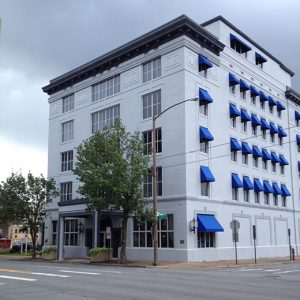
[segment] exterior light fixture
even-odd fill
[[[190,222],[190,231],[194,233],[195,233],[196,226],[195,219],[194,217]]]
[[[81,222],[81,220],[78,225],[79,231],[79,233],[83,233],[84,231],[84,226]]]

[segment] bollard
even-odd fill
[[[295,250],[296,249],[292,248],[291,249],[292,260],[295,261]]]

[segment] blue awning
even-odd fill
[[[263,186],[258,178],[254,178],[254,189],[256,192],[260,192],[262,191],[264,192],[265,190]]]
[[[251,147],[247,144],[249,143],[243,142],[242,143],[242,153],[245,154],[252,154],[252,150]]]
[[[266,193],[273,193],[274,191],[274,189],[273,188],[267,180],[265,180],[263,181],[264,191]]]
[[[213,65],[210,60],[206,57],[200,54],[198,54],[198,63],[202,68],[203,69],[207,69],[213,67]]]
[[[256,96],[260,95],[259,91],[253,86],[251,84],[250,89],[250,91],[251,95],[255,95]]]
[[[246,122],[251,121],[251,117],[250,116],[245,109],[241,109],[241,122]]]
[[[262,158],[264,161],[269,160],[271,160],[271,155],[270,154],[266,149],[262,149]]]
[[[271,152],[271,161],[274,163],[280,163],[280,162],[279,158],[275,152]]]
[[[261,121],[260,120],[257,116],[258,115],[252,114],[251,113],[252,125],[252,126],[256,126],[254,127],[259,126],[261,125]]]
[[[235,104],[230,104],[230,117],[237,117],[241,115],[240,111],[238,109]]]
[[[241,91],[250,90],[250,85],[248,84],[244,81],[240,79],[240,89]]]
[[[207,141],[213,141],[214,139],[214,138],[207,128],[203,127],[200,127],[199,131],[200,133],[200,142]]]
[[[268,96],[264,94],[265,93],[261,91],[259,92],[260,94],[260,100],[263,101],[268,101]]]
[[[296,141],[298,146],[300,143],[300,135],[297,134],[296,137]]]
[[[273,194],[276,195],[281,195],[282,193],[280,188],[277,183],[273,183]]]
[[[236,36],[232,34],[230,34],[230,39],[235,42],[235,43],[240,45],[241,51],[243,53],[250,51],[252,48],[249,46],[244,42]]]
[[[264,130],[269,130],[270,129],[270,125],[268,123],[265,119],[261,118],[261,129]]]
[[[285,184],[281,184],[281,191],[283,196],[291,196],[291,194],[289,190],[288,189]]]
[[[243,189],[246,190],[250,190],[254,189],[254,186],[251,181],[249,177],[247,176],[243,176]]]
[[[238,141],[236,140],[238,139],[232,138],[231,139],[230,143],[231,147],[231,151],[238,151],[242,149],[242,148]]]
[[[213,101],[213,100],[206,90],[205,90],[201,88],[199,88],[199,99],[201,103],[212,103]]]
[[[229,81],[230,85],[235,85],[240,84],[240,80],[234,75],[231,73],[229,73]]]
[[[223,232],[224,230],[223,228],[215,217],[214,215],[199,214],[197,215],[198,231],[201,232]]]
[[[233,173],[232,174],[232,188],[239,188],[243,187],[243,184],[238,175],[239,174]]]
[[[300,120],[300,113],[297,111],[295,111],[295,120]]]
[[[276,106],[277,105],[277,101],[270,96],[268,97],[269,105],[272,106]]]
[[[257,64],[261,64],[266,62],[268,60],[265,58],[260,54],[256,52],[255,51],[256,62]]]
[[[300,161],[298,161],[298,169],[300,172]]]
[[[287,135],[287,134],[283,128],[279,126],[278,127],[278,136],[281,137],[286,137]]]
[[[252,146],[253,157],[262,157],[262,153],[257,146]]]
[[[279,101],[277,101],[277,110],[282,111],[280,110],[284,110],[287,108]]]
[[[279,155],[280,165],[289,165],[289,163],[285,157],[283,156],[285,155]]]
[[[278,129],[277,128],[274,124],[275,123],[270,123],[270,132],[271,134],[275,134],[278,133]]]
[[[215,179],[209,168],[209,167],[204,166],[200,166],[200,174],[201,182],[214,182],[215,180]]]

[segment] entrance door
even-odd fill
[[[111,240],[112,245],[112,249],[113,253],[112,254],[113,258],[118,258],[118,249],[121,245],[121,228],[113,228],[111,229],[112,233],[112,242]]]
[[[93,246],[93,229],[89,228],[85,229],[85,246],[89,248],[90,250]]]

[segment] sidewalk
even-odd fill
[[[96,263],[90,263],[89,258],[83,259],[67,259],[63,261],[51,261],[38,258],[32,261],[31,257],[22,256],[4,255],[0,255],[0,260],[23,261],[39,262],[60,263],[83,264],[88,264],[96,266],[107,266],[130,267],[151,268],[174,269],[202,269],[225,268],[246,267],[250,267],[267,265],[286,264],[300,263],[300,256],[296,257],[294,261],[290,261],[288,257],[266,258],[257,259],[257,263],[255,265],[254,260],[255,259],[239,260],[237,266],[234,260],[226,260],[206,262],[192,262],[188,263],[172,262],[159,262],[159,266],[157,267],[152,266],[152,261],[127,261],[124,265],[119,264],[117,260],[114,260],[110,262]]]

